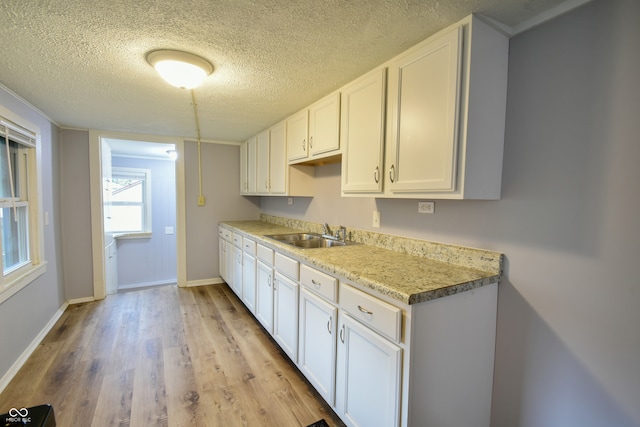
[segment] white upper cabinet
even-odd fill
[[[245,142],[246,148],[241,147],[241,181],[246,180],[248,190],[240,192],[244,195],[298,196],[313,197],[313,187],[314,169],[310,166],[288,165],[287,159],[286,136],[286,122],[282,121]],[[245,174],[242,170],[243,162],[247,163],[247,170]],[[242,160],[243,156],[246,156],[246,160]]]
[[[301,159],[306,159],[308,156],[308,109],[305,109],[286,120],[286,133],[287,153],[288,161],[291,162]]]
[[[326,97],[312,105],[309,109],[309,147],[310,157],[315,158],[323,158],[328,154],[334,155],[340,148],[340,93],[337,92]]]
[[[386,137],[384,152],[384,172],[381,161],[372,162],[378,151],[378,123],[371,121],[366,129],[353,124],[365,122],[364,117],[372,107],[352,98],[345,104],[345,98],[360,95],[353,85],[343,91],[343,108],[342,139],[344,147],[342,195],[347,196],[371,195],[381,197],[449,199],[500,199],[506,104],[508,54],[508,38],[474,16],[470,16],[440,32],[386,63],[388,70]],[[371,183],[372,167],[379,182]]]
[[[269,184],[270,150],[270,132],[268,129],[256,135],[256,194],[269,194],[270,182]]]
[[[257,184],[256,175],[257,171],[256,152],[257,138],[254,136],[243,143],[240,148],[240,155],[241,191],[241,195],[256,194],[256,182]]]
[[[457,148],[460,76],[462,28],[459,27],[426,44],[419,49],[391,63],[389,69],[389,89],[388,108],[389,114],[386,150],[387,189],[392,195],[403,191],[418,192],[441,191],[455,191],[455,164]]]
[[[270,150],[269,154],[270,172],[270,184],[269,193],[272,194],[285,195],[286,193],[287,172],[286,147],[285,124],[283,121],[271,127],[270,130]]]
[[[353,195],[379,193],[383,190],[382,186],[384,134],[386,69],[380,68],[366,75],[342,89],[341,118],[341,135],[343,146],[342,169],[342,189],[343,195]]]
[[[297,163],[320,163],[321,159],[340,154],[340,92],[335,92],[287,119],[287,144],[288,160],[290,164]]]

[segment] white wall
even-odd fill
[[[316,198],[295,200],[292,207],[282,198],[262,198],[262,210],[266,213],[371,230],[371,211],[378,208],[382,214],[381,232],[495,250],[506,254],[505,276],[499,291],[497,346],[492,417],[493,427],[602,426],[640,426],[640,283],[637,266],[640,255],[640,166],[640,82],[640,3],[635,0],[598,0],[510,40],[508,111],[503,172],[503,189],[501,201],[437,201],[435,215],[417,214],[417,201],[339,198],[339,165],[320,166],[316,172]]]

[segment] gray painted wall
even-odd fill
[[[202,166],[202,193],[205,198],[205,206],[197,206],[198,192],[197,142],[185,141],[185,157],[187,252],[187,281],[205,280],[219,277],[218,262],[218,221],[228,220],[259,219],[259,198],[247,198],[239,195],[240,187],[239,167],[240,163],[239,145],[201,144]]]
[[[87,131],[63,129],[61,133],[61,191],[57,197],[62,200],[62,256],[64,267],[64,284],[66,299],[70,300],[89,297],[93,295],[93,279],[91,233],[91,219],[89,167],[89,135]]]
[[[11,93],[0,87],[0,105],[39,127],[41,132],[42,192],[42,212],[48,212],[49,225],[43,227],[44,237],[44,255],[47,262],[46,270],[44,274],[0,305],[0,378],[6,373],[23,352],[55,314],[65,301],[60,253],[60,203],[53,195],[61,188],[57,165],[60,154],[59,131],[48,119]]]
[[[372,209],[380,209],[383,218],[381,232],[502,251],[506,256],[505,278],[500,286],[492,422],[493,427],[602,426],[640,426],[640,292],[637,266],[640,254],[640,193],[637,188],[640,181],[640,85],[637,78],[640,67],[640,2],[633,0],[598,0],[510,40],[508,111],[501,201],[437,201],[435,215],[417,214],[417,200],[347,199],[339,197],[339,165],[323,166],[316,170],[317,197],[297,200],[289,207],[283,198],[263,198],[262,209],[266,213],[371,230]]]

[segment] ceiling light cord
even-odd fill
[[[194,91],[192,88],[191,91],[192,103],[193,107],[196,127],[197,137],[198,161],[198,179],[199,189],[198,204],[201,205],[200,201],[203,199],[202,190],[202,173],[201,150],[201,141],[200,128],[198,116],[197,111],[197,105]]]

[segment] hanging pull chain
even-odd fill
[[[204,198],[202,194],[202,172],[201,149],[201,141],[200,128],[198,116],[197,111],[197,105],[194,91],[195,90],[191,89],[191,94],[195,120],[197,136],[198,163],[198,178],[199,188],[198,205],[200,206],[204,205]]]

